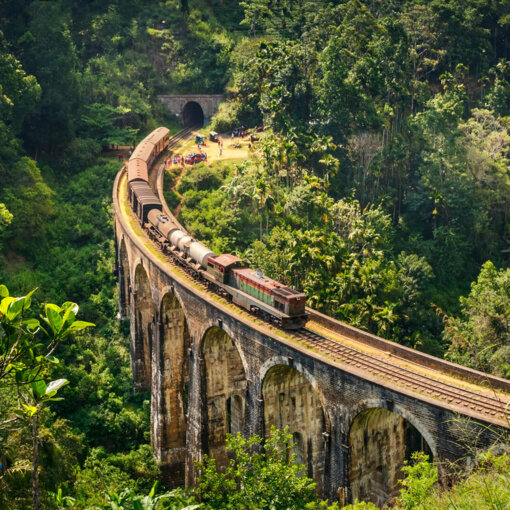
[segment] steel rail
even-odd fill
[[[476,411],[494,416],[498,415],[509,421],[510,427],[510,402],[505,402],[494,396],[479,393],[432,378],[396,364],[394,364],[340,343],[310,330],[305,328],[291,333],[300,339],[310,342],[312,347],[330,356],[334,359],[367,371],[367,372],[399,383],[420,393],[444,400],[450,403],[469,407]]]

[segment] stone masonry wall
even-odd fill
[[[187,485],[192,485],[196,478],[194,460],[201,460],[205,449],[225,460],[221,440],[228,430],[241,429],[244,436],[263,435],[271,424],[293,424],[300,459],[319,483],[319,494],[345,502],[361,492],[367,483],[364,473],[370,470],[383,473],[372,481],[381,500],[392,493],[402,452],[403,424],[409,423],[416,427],[436,459],[457,459],[463,454],[462,442],[464,435],[477,436],[477,424],[460,420],[445,408],[371,381],[369,377],[354,375],[286,340],[273,338],[269,333],[202,294],[170,271],[135,240],[125,236],[124,224],[117,217],[116,232],[119,248],[124,239],[128,259],[131,297],[132,351],[135,379],[139,365],[147,363],[147,356],[141,352],[140,344],[150,346],[151,386],[151,419],[152,441],[157,457],[166,465],[165,475],[175,481],[184,479]],[[384,409],[364,420],[364,427],[354,426],[356,417],[368,409]],[[482,429],[479,440],[486,445],[496,437],[487,429]],[[149,293],[143,285],[140,266],[148,277]],[[172,295],[162,307],[163,298],[170,290]],[[357,460],[349,470],[349,458]]]

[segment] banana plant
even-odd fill
[[[50,498],[53,503],[58,509],[69,508],[73,507],[76,501],[73,497],[69,496],[65,496],[61,487],[60,486],[55,494],[55,492],[47,491]]]
[[[107,497],[111,510],[155,510],[159,509],[172,510],[197,510],[204,507],[200,504],[190,504],[190,498],[185,495],[178,489],[158,495],[156,494],[159,482],[155,482],[149,494],[145,496],[136,495],[132,489],[126,489],[119,494],[113,492],[109,492]]]

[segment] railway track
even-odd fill
[[[470,409],[484,415],[508,421],[510,427],[510,403],[488,395],[481,394],[428,377],[401,366],[394,364],[340,343],[303,327],[303,329],[291,333],[296,337],[312,346],[316,350],[340,362],[362,370],[377,377],[392,381],[396,385],[410,389],[435,399],[446,401],[450,404]]]
[[[167,148],[170,149],[176,146],[175,145],[182,140],[187,138],[194,130],[196,130],[200,129],[200,125],[196,125],[185,129],[180,131],[170,138],[169,141]]]
[[[388,361],[346,345],[308,329],[304,328],[296,331],[286,331],[286,335],[290,335],[317,351],[336,361],[362,371],[373,376],[378,379],[384,379],[399,387],[405,388],[435,400],[439,400],[453,407],[467,409],[480,415],[499,420],[504,423],[510,428],[510,402],[485,394],[478,393],[416,372],[397,363],[392,363]],[[183,129],[171,138],[168,145],[168,149],[172,149],[180,142],[190,136],[199,126]],[[157,183],[160,165],[153,165],[149,175],[150,185],[159,197]],[[203,282],[190,275],[188,276],[198,283],[203,287]],[[170,261],[175,264],[171,256],[167,255]]]
[[[173,148],[180,142],[188,138],[193,131],[200,128],[200,126],[192,126],[194,127],[187,128],[180,131],[170,138],[167,148],[167,151]],[[149,172],[149,184],[157,196],[157,177],[158,173],[157,171],[158,165],[153,165]]]

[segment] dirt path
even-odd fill
[[[214,142],[208,141],[202,147],[200,151],[194,141],[194,135],[181,146],[173,148],[172,155],[168,157],[173,161],[173,156],[177,154],[185,156],[193,152],[202,152],[207,154],[207,160],[202,163],[209,166],[219,161],[242,161],[251,157],[250,150],[250,141],[249,137],[241,138],[238,137],[233,139],[229,136],[223,135],[219,137],[223,143],[221,156],[220,151],[219,144]],[[180,196],[176,190],[182,178],[185,174],[194,165],[185,164],[181,169],[175,180],[174,184],[171,189]],[[179,218],[182,205],[180,201],[173,213],[176,218]],[[181,164],[172,164],[170,166],[166,165],[164,169],[168,172]],[[241,147],[233,147],[232,144],[239,145]],[[198,131],[193,134],[200,134]]]

